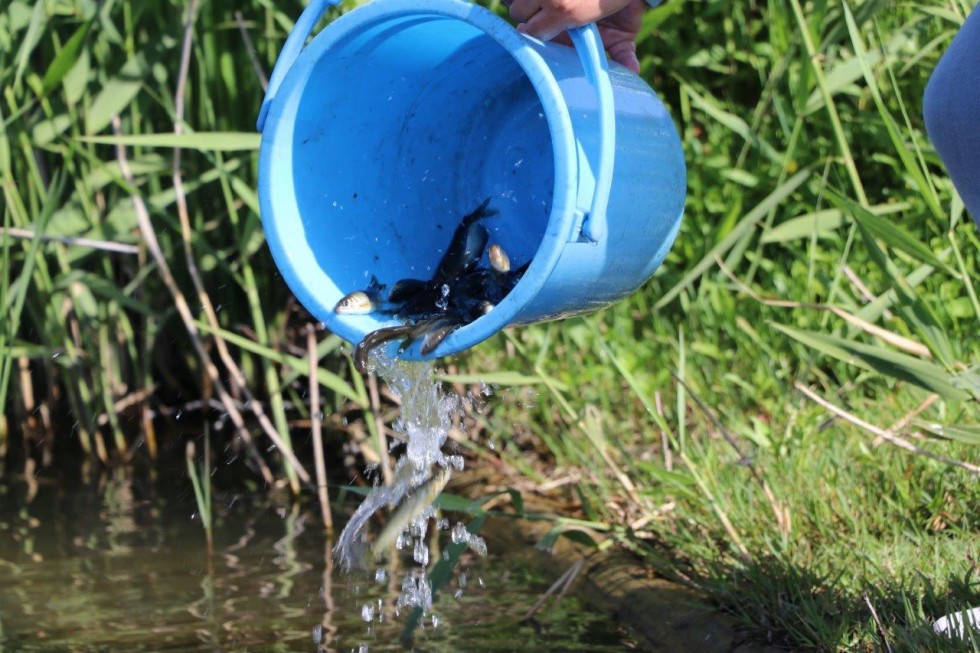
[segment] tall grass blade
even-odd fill
[[[47,95],[54,91],[79,60],[79,58],[94,20],[86,20],[75,32],[64,45],[49,65],[42,80],[42,94]]]
[[[782,324],[771,322],[771,326],[804,345],[849,364],[855,365],[878,372],[889,377],[903,380],[935,393],[947,399],[959,401],[972,398],[970,394],[955,384],[953,375],[934,363],[883,348],[852,341],[821,333],[811,332],[799,329]]]
[[[199,320],[195,323],[202,333],[218,335],[229,343],[274,362],[290,368],[304,376],[308,370],[308,363],[301,357],[283,353],[261,345],[253,340],[224,329],[213,329],[206,321]],[[317,371],[319,383],[333,391],[346,400],[358,401],[364,397],[339,376],[319,367]]]
[[[704,258],[697,264],[655,304],[655,308],[661,308],[666,305],[694,283],[709,269],[716,264],[717,259],[722,257],[731,247],[747,234],[774,208],[789,197],[810,177],[810,171],[806,169],[797,173],[787,180],[745,215],[726,237],[712,248]]]
[[[138,134],[122,136],[88,136],[78,138],[83,142],[97,144],[173,148],[209,151],[225,151],[258,150],[261,136],[257,134],[245,132],[196,132],[179,134],[168,133],[146,134]]]
[[[7,288],[15,294],[3,297],[5,310],[9,310],[8,317],[4,321],[4,327],[0,331],[0,399],[0,410],[5,410],[8,387],[15,359],[5,350],[13,340],[20,327],[21,317],[31,285],[35,267],[41,257],[41,238],[36,236],[31,241],[25,253],[23,267],[17,280]],[[61,195],[65,181],[64,171],[59,171],[49,187],[41,211],[34,224],[35,235],[43,233]],[[3,182],[7,208],[5,216],[10,215],[20,203],[16,186],[7,174]],[[4,238],[4,258],[9,261],[10,255],[8,238]],[[27,216],[22,216],[22,222],[27,223]]]
[[[830,237],[835,235],[840,227],[850,222],[850,215],[838,209],[825,209],[818,211],[806,213],[787,220],[766,231],[761,238],[761,242],[765,244],[787,243],[798,240],[807,240],[813,237]],[[883,216],[901,213],[913,207],[908,201],[871,206],[867,210],[876,216]]]
[[[26,32],[22,38],[21,44],[16,59],[17,63],[12,86],[16,88],[20,85],[23,75],[27,68],[32,53],[38,44],[45,28],[47,21],[45,2],[36,1]]]
[[[144,79],[149,70],[149,66],[142,56],[134,56],[121,67],[117,76],[109,80],[87,108],[85,118],[85,134],[96,134],[109,126],[113,116],[122,113],[133,101],[142,88]]]
[[[831,189],[827,189],[826,195],[843,213],[851,217],[867,230],[871,234],[892,249],[903,252],[918,261],[942,270],[951,276],[957,276],[957,273],[920,241],[907,232],[901,225],[892,220],[887,220],[856,203],[852,200]]]
[[[960,425],[942,424],[918,420],[913,423],[923,430],[931,434],[941,438],[962,442],[967,444],[980,446],[980,427],[976,426],[966,426]]]
[[[902,137],[897,124],[884,102],[871,68],[871,62],[855,19],[847,3],[841,3],[847,24],[851,42],[855,49],[855,58],[860,64],[863,75],[874,100],[879,116],[886,129],[895,151],[903,165],[904,171],[914,180],[920,195],[926,202],[932,214],[939,219],[943,214],[933,187],[926,178],[926,171],[922,170]]]

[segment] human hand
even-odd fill
[[[604,45],[612,59],[634,72],[639,72],[639,62],[636,55],[636,38],[641,26],[642,17],[647,5],[644,0],[512,0],[509,8],[512,17],[519,22],[517,30],[545,41],[559,37],[559,41],[570,44],[564,31],[596,21]]]

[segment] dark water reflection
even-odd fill
[[[215,554],[209,558],[187,477],[120,473],[90,483],[40,481],[36,488],[20,479],[0,479],[0,653],[23,651],[352,651],[366,643],[371,651],[406,650],[399,640],[406,618],[391,614],[402,575],[397,568],[388,569],[386,583],[377,583],[372,576],[333,573],[329,546],[313,507],[274,502],[268,496],[216,495]],[[414,641],[417,651],[619,651],[630,644],[615,625],[583,609],[569,596],[544,611],[533,628],[518,622],[553,579],[540,578],[502,552],[491,551],[488,558],[465,560],[465,580],[458,577],[436,599],[437,628],[429,619]],[[368,624],[360,618],[363,606],[384,607],[385,619]]]

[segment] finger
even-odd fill
[[[556,13],[542,10],[530,17],[526,22],[518,26],[518,30],[522,32],[540,39],[544,41],[548,41],[554,38],[569,28],[575,26],[568,18]]]
[[[540,0],[513,0],[510,5],[510,13],[513,19],[521,23],[526,22],[536,14],[540,12],[541,8]]]
[[[636,44],[631,40],[627,40],[613,45],[608,48],[610,58],[635,73],[639,73],[640,69],[640,65],[636,53]]]

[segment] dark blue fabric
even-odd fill
[[[945,164],[953,183],[975,221],[980,225],[980,7],[973,10],[932,74],[925,93],[923,110],[927,131],[938,153]]]

